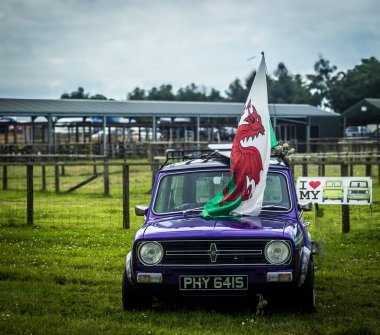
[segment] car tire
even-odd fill
[[[301,303],[301,307],[303,311],[307,313],[311,313],[315,311],[316,309],[315,299],[314,278],[314,265],[312,261],[310,260],[305,280],[302,286],[298,289],[299,291],[299,300]]]
[[[128,310],[143,309],[150,308],[152,304],[152,300],[149,297],[145,296],[134,288],[129,281],[127,275],[126,269],[124,269],[122,284],[122,300],[123,308],[126,312]]]

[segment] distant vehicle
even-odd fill
[[[106,118],[106,122],[115,123],[123,123],[127,122],[123,117],[117,116],[107,116]],[[91,121],[94,123],[102,123],[103,121],[103,117],[101,116],[94,116],[96,117],[91,117]]]
[[[370,191],[368,183],[366,180],[352,180],[349,185],[348,190],[347,198],[347,202],[349,202],[353,200],[360,201],[366,201],[370,204]]]
[[[350,126],[345,129],[345,136],[348,137],[364,137],[369,136],[370,132],[367,126]]]
[[[377,129],[370,133],[370,137],[372,137],[376,138],[380,137],[380,128],[378,129]]]
[[[10,116],[8,117],[0,117],[0,123],[6,123],[17,122],[17,118],[15,117]]]
[[[118,141],[122,141],[123,137],[123,132],[122,128],[112,127],[107,127],[106,130],[105,134],[108,135],[110,134],[109,129],[111,130],[111,135],[117,137]],[[132,127],[129,132],[128,128],[125,131],[126,136],[130,136],[128,135],[131,134],[133,141],[138,141],[140,140],[139,135],[139,131],[138,127]],[[141,129],[140,133],[141,141],[149,140],[150,142],[153,138],[153,133],[151,129],[149,129],[148,133],[148,135],[145,129]],[[101,130],[93,134],[92,135],[92,140],[96,143],[102,140],[103,132],[102,128]],[[162,135],[158,130],[156,133],[156,140],[157,140],[161,139]]]
[[[344,193],[344,187],[343,180],[339,179],[335,179],[337,180],[330,180],[326,181],[326,182],[323,189],[322,201],[329,200],[339,200],[343,203]]]
[[[171,118],[165,118],[163,117],[159,119],[158,123],[160,124],[164,124],[181,123],[191,123],[191,118],[183,118],[179,117]]]

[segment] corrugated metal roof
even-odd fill
[[[0,98],[0,115],[25,116],[39,116],[43,115],[64,116],[70,117],[75,116],[94,116],[99,115],[133,117],[142,117],[146,116],[167,117],[180,116],[193,117],[197,116],[204,117],[240,117],[245,104],[239,103],[203,102],[155,101],[120,101],[90,100],[58,99],[54,100],[40,99],[12,99]],[[325,117],[339,117],[339,114],[325,111],[310,105],[284,104],[269,104],[269,109],[271,117],[286,118]]]

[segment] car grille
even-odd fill
[[[263,265],[268,263],[264,255],[264,248],[269,240],[182,240],[178,241],[159,241],[164,249],[164,256],[160,265],[169,266],[169,265],[192,266],[237,265]]]

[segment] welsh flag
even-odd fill
[[[258,216],[261,211],[266,181],[267,173],[269,166],[271,148],[275,148],[278,144],[273,131],[269,117],[265,59],[263,54],[263,56],[247,99],[243,113],[240,120],[232,146],[230,168],[231,178],[228,185],[217,195],[206,203],[202,212],[201,216],[205,218],[224,217],[245,215]]]

